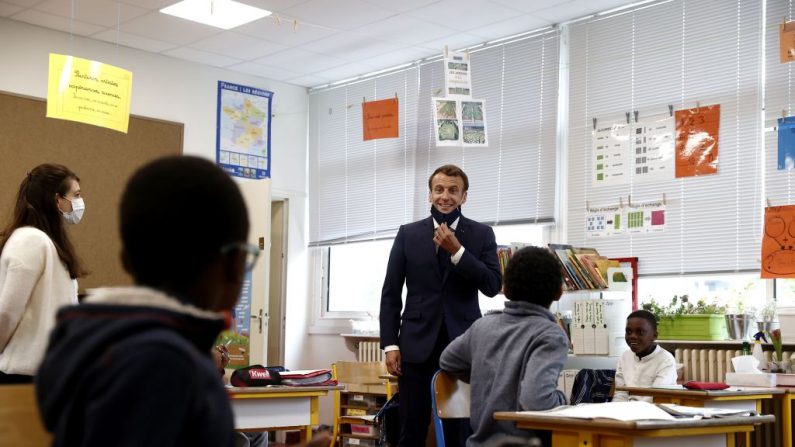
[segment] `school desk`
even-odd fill
[[[586,419],[542,416],[535,414],[524,414],[520,412],[495,412],[494,419],[515,422],[520,429],[547,430],[552,432],[552,447],[659,447],[675,445],[677,447],[735,447],[735,433],[750,433],[757,424],[775,422],[774,415],[751,416],[737,416],[707,419],[680,419],[672,420],[622,421],[610,419]]]
[[[312,437],[312,426],[319,424],[318,408],[318,397],[327,395],[329,391],[343,389],[343,386],[295,387],[271,387],[228,388],[235,422],[235,429],[239,431],[262,431],[299,429],[301,433],[301,442],[304,443]]]
[[[774,395],[774,397],[781,405],[781,417],[780,430],[783,447],[793,447],[792,416],[792,407],[793,397],[795,397],[795,387],[776,387],[784,393]]]
[[[780,388],[742,387],[733,387],[723,390],[690,390],[683,388],[676,388],[670,387],[662,388],[616,387],[616,391],[626,391],[635,396],[652,396],[654,403],[671,403],[679,405],[702,407],[727,408],[742,410],[751,410],[762,413],[762,400],[785,395],[785,391]],[[748,431],[745,435],[746,441],[745,445],[749,446],[751,435]]]

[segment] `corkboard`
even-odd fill
[[[75,122],[46,118],[46,104],[44,100],[0,92],[0,176],[3,186],[0,196],[0,227],[5,227],[9,221],[20,182],[30,169],[41,163],[49,162],[64,164],[78,175],[87,210],[78,225],[69,225],[67,230],[79,256],[91,274],[78,281],[81,292],[93,287],[131,284],[131,278],[124,272],[120,259],[121,246],[118,227],[118,209],[121,193],[128,178],[139,167],[158,156],[182,154],[183,136],[183,124],[135,116],[131,116],[128,134]]]

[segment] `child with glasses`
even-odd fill
[[[124,268],[132,276],[135,286],[93,290],[81,305],[61,308],[44,360],[36,378],[37,398],[46,428],[54,433],[54,445],[161,446],[234,446],[233,417],[229,400],[211,355],[214,342],[224,326],[223,314],[236,304],[247,269],[251,268],[259,250],[246,244],[249,228],[246,206],[235,182],[212,162],[196,157],[167,157],[147,164],[131,176],[122,195],[120,210],[121,257]],[[208,203],[214,204],[211,212],[205,212]]]

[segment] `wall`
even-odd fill
[[[293,369],[327,366],[337,359],[353,358],[338,336],[306,336],[310,312],[308,288],[308,260],[306,254],[307,210],[306,150],[307,144],[307,94],[305,88],[213,67],[202,65],[80,37],[71,38],[68,34],[0,18],[0,60],[4,61],[0,75],[0,90],[46,99],[48,58],[49,53],[67,54],[112,64],[133,71],[133,91],[131,114],[185,123],[184,144],[185,153],[215,159],[216,91],[218,80],[254,86],[274,92],[272,130],[272,196],[289,199],[289,218],[285,365]],[[331,424],[331,398],[321,403],[321,422]],[[90,198],[90,189],[84,191]]]

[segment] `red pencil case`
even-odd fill
[[[685,388],[693,390],[721,390],[729,388],[728,384],[721,382],[711,382],[693,381],[689,381],[682,384]]]

